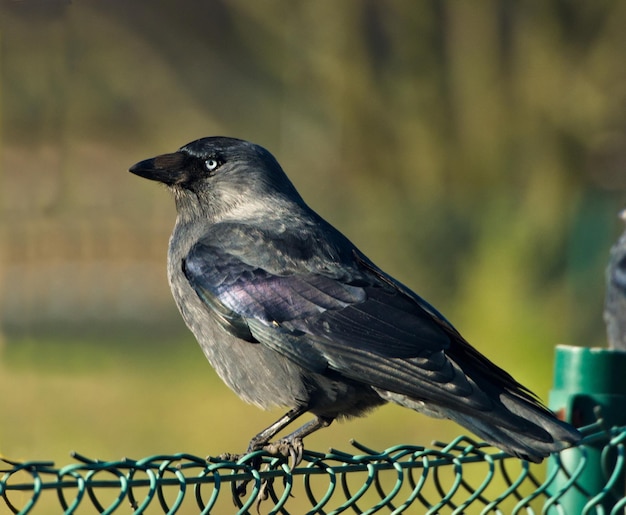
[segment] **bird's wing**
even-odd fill
[[[266,238],[260,233],[255,236],[255,253],[245,252],[236,235],[228,241],[208,236],[192,247],[183,264],[185,275],[199,296],[226,330],[243,339],[268,346],[314,372],[333,371],[353,380],[362,381],[380,389],[431,402],[439,402],[462,409],[491,409],[492,401],[476,383],[485,373],[516,390],[521,387],[508,374],[491,363],[466,343],[448,322],[426,302],[385,275],[356,250],[352,249],[352,258],[337,265],[327,262],[322,266],[310,256],[291,257],[277,247],[276,238]],[[478,373],[479,379],[468,377],[464,370],[468,366]]]

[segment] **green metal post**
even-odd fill
[[[553,388],[550,393],[549,407],[563,419],[579,427],[595,423],[599,414],[606,427],[621,426],[626,425],[626,352],[617,351],[612,349],[576,347],[560,345],[556,350]],[[560,455],[561,465],[571,474],[585,458],[585,466],[575,483],[558,499],[566,514],[581,514],[589,500],[602,492],[612,471],[616,456],[602,457],[602,451],[607,441],[588,444],[584,448],[586,459],[580,449],[564,450]],[[602,505],[608,514],[612,507],[624,495],[625,479],[623,471],[614,488],[603,497]],[[568,483],[569,477],[561,471],[549,491],[554,495]],[[551,456],[548,470],[550,475],[559,464]],[[549,512],[556,513],[556,509]]]

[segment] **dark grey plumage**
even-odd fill
[[[389,400],[432,416],[453,419],[489,442],[514,455],[534,462],[577,441],[580,435],[573,427],[556,419],[531,392],[473,348],[438,311],[412,291],[383,272],[341,234],[307,206],[272,155],[260,146],[233,138],[215,137],[196,140],[177,151],[138,163],[129,170],[138,175],[165,183],[174,194],[178,215],[169,246],[168,273],[173,295],[184,319],[218,374],[240,397],[263,408],[283,405],[291,411],[252,440],[250,449],[264,447],[275,434],[307,410],[317,417],[292,435],[291,444],[337,418],[356,416]]]
[[[606,324],[608,341],[609,348],[622,351],[626,351],[626,229],[619,239],[611,249],[609,264],[606,271],[607,287],[604,315],[604,319]],[[619,214],[621,219],[626,223],[626,209]]]

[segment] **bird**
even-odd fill
[[[606,272],[607,287],[605,300],[604,319],[606,324],[608,344],[609,348],[618,351],[626,351],[626,229],[611,249],[609,262]],[[626,208],[620,212],[619,216],[623,222],[626,222]]]
[[[533,393],[473,347],[435,307],[377,266],[345,236],[307,205],[274,156],[265,147],[237,138],[215,136],[198,139],[175,151],[138,162],[128,170],[139,176],[165,184],[172,193],[178,215],[169,242],[167,272],[173,298],[185,322],[220,378],[242,399],[263,409],[282,407],[286,413],[250,440],[248,452],[261,449],[302,460],[303,438],[335,421],[359,416],[390,402],[433,417],[450,419],[509,454],[531,462],[540,462],[550,454],[574,445],[581,437],[578,430],[549,411]],[[286,436],[272,443],[275,436],[307,411],[313,418]]]

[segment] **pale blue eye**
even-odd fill
[[[214,171],[219,166],[219,162],[217,160],[213,159],[209,159],[205,161],[205,165],[208,171]]]

